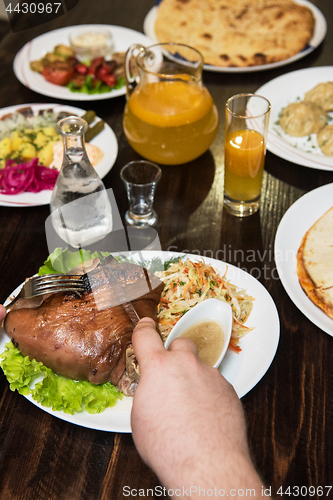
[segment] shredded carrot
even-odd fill
[[[193,278],[185,287],[183,291],[183,292],[184,298],[186,294],[195,281],[195,278]]]
[[[229,348],[231,348],[234,352],[239,353],[242,351],[242,350],[239,345],[234,343],[234,339],[231,338],[229,344]]]
[[[166,338],[174,325],[187,311],[203,300],[214,297],[230,304],[233,312],[233,320],[232,339],[229,346],[236,352],[240,352],[241,348],[238,344],[240,338],[252,329],[244,325],[251,311],[253,299],[243,290],[238,290],[238,288],[227,280],[227,267],[222,277],[211,265],[206,264],[204,260],[197,262],[193,262],[188,259],[183,263],[180,259],[178,263],[174,264],[167,270],[159,274],[165,285],[161,300],[158,307],[158,323],[161,335]],[[190,270],[196,270],[195,276],[190,279]]]

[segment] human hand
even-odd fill
[[[5,308],[1,303],[0,306],[0,326],[1,324],[4,319],[6,314],[6,310]]]
[[[262,483],[252,464],[248,450],[245,420],[241,404],[233,388],[224,378],[217,369],[206,366],[198,359],[195,345],[186,338],[175,339],[166,351],[152,319],[144,318],[138,324],[133,333],[133,346],[140,368],[140,380],[134,396],[132,412],[132,435],[137,448],[142,458],[155,472],[166,487],[173,489],[194,486],[210,489],[222,489],[226,491],[239,488],[255,488],[258,497],[260,495]]]

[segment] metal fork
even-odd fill
[[[71,292],[79,294],[83,293],[89,289],[89,283],[86,274],[82,275],[56,274],[50,274],[48,275],[36,276],[29,279],[25,282],[20,291],[12,301],[5,306],[7,312],[11,309],[18,299],[23,298],[27,299],[48,293],[67,292]]]

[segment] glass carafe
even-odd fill
[[[112,230],[112,219],[111,206],[107,192],[102,181],[88,158],[85,148],[84,134],[87,129],[87,123],[79,117],[69,116],[59,121],[56,126],[57,132],[62,136],[64,148],[64,155],[61,169],[52,194],[50,203],[52,224],[57,234],[67,243],[75,248],[84,247],[102,239]]]
[[[169,43],[152,45],[147,48],[140,45],[132,45],[127,53],[126,60],[127,100],[124,113],[123,122],[124,131],[128,141],[135,151],[145,158],[160,164],[180,164],[188,162],[198,157],[208,149],[214,140],[218,129],[218,113],[212,98],[202,81],[203,57],[196,49],[181,44]]]

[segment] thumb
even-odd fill
[[[1,324],[4,319],[6,314],[6,310],[4,306],[0,304],[0,326]]]
[[[194,342],[187,338],[183,337],[178,337],[172,341],[168,349],[170,351],[184,351],[193,352],[197,357],[198,355],[198,351],[197,347]]]
[[[132,341],[134,352],[140,366],[144,366],[146,360],[151,359],[155,352],[165,351],[162,339],[156,329],[155,322],[150,318],[142,318],[136,326],[133,332],[132,337]]]

